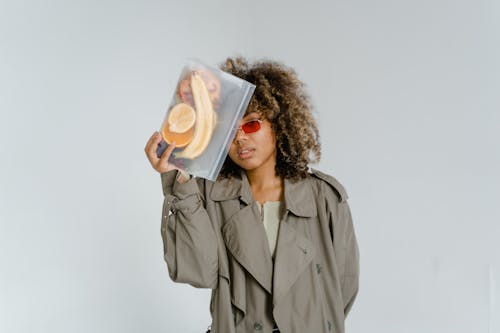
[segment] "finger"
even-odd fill
[[[159,159],[156,153],[157,147],[158,149],[158,144],[161,140],[162,139],[161,135],[157,132],[155,132],[148,141],[146,146],[145,149],[146,154],[151,162],[155,162]]]
[[[148,140],[146,145],[145,148],[146,152],[147,150],[147,149],[151,144],[152,142],[156,141],[157,135],[160,134],[156,131],[155,131]]]
[[[160,160],[159,158],[159,163],[160,165],[165,164],[167,164],[171,154],[175,148],[175,141],[173,141],[162,154]]]

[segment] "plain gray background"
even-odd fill
[[[171,282],[167,274],[160,233],[162,195],[159,175],[152,169],[143,152],[147,139],[160,126],[185,57],[197,57],[212,65],[219,65],[227,56],[244,55],[251,60],[266,57],[286,63],[296,69],[313,99],[322,136],[323,160],[316,167],[337,177],[348,191],[361,253],[361,283],[359,296],[347,320],[347,332],[413,333],[462,332],[500,332],[500,210],[499,205],[500,79],[500,2],[492,0],[312,1],[30,1],[0,1],[0,223],[0,332],[204,332],[209,323],[209,291]]]

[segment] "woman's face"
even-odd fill
[[[253,112],[245,116],[240,123],[240,125],[247,123],[249,121],[259,119],[263,121],[260,124],[260,129],[251,133],[245,133],[240,127],[230,147],[228,154],[232,161],[244,170],[249,171],[264,167],[269,167],[273,172],[276,162],[276,138],[270,122],[255,112]]]

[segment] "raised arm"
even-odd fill
[[[173,281],[192,285],[199,288],[215,288],[217,284],[218,270],[217,239],[209,216],[205,208],[205,204],[203,180],[192,178],[183,183],[178,181],[177,177],[182,179],[183,175],[178,170],[172,170],[161,174],[161,178],[164,197],[162,215],[161,232],[164,248],[164,257],[167,263],[169,274]]]
[[[167,161],[175,147],[174,142],[158,157],[156,151],[161,138],[158,132],[154,132],[148,141],[145,148],[146,154],[153,168],[160,173],[164,197],[161,226],[161,232],[164,248],[164,258],[167,263],[169,274],[174,282],[187,283],[199,288],[215,288],[217,283],[218,269],[217,239],[209,216],[206,210],[204,190],[205,186],[204,180],[192,178]]]

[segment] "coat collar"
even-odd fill
[[[289,211],[297,216],[306,217],[312,217],[316,216],[317,212],[314,200],[314,196],[311,184],[307,179],[303,179],[293,182],[288,179],[284,179],[284,190],[285,210]],[[255,200],[253,197],[247,176],[245,172],[241,170],[240,177],[226,178],[216,182],[211,190],[210,198],[215,201],[223,201],[238,198],[246,204],[252,204]]]

